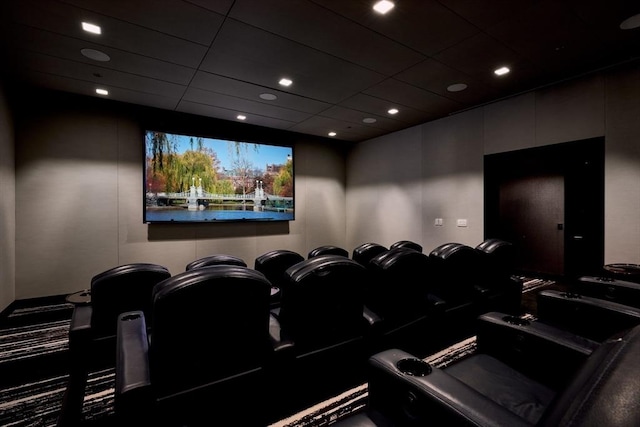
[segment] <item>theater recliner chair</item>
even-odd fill
[[[267,252],[257,257],[254,262],[254,269],[263,273],[273,286],[272,293],[272,307],[276,307],[280,305],[281,284],[285,277],[285,271],[292,266],[305,260],[302,255],[294,251],[283,249],[276,249]]]
[[[193,261],[186,265],[185,270],[186,271],[197,268],[215,265],[237,265],[246,267],[247,266],[246,262],[242,259],[238,257],[232,255],[224,254],[216,254],[208,256]]]
[[[336,255],[343,256],[349,258],[349,252],[344,248],[332,245],[324,245],[315,248],[311,250],[308,254],[307,258],[312,258],[321,255]]]
[[[271,392],[280,397],[282,415],[288,415],[335,395],[364,381],[364,370],[367,358],[372,354],[370,340],[375,338],[372,334],[373,327],[364,313],[364,286],[368,276],[364,267],[351,259],[340,255],[318,255],[287,268],[282,286],[281,303],[280,308],[272,310],[272,331],[282,339],[292,344],[291,359],[283,363],[282,369],[272,383],[276,388]]]
[[[418,353],[429,351],[439,344],[432,334],[439,330],[446,335],[447,325],[440,322],[445,311],[445,305],[443,300],[430,292],[429,283],[432,277],[430,260],[426,254],[407,247],[398,247],[381,253],[371,259],[369,266],[370,277],[365,288],[365,306],[381,320],[378,324],[379,349],[395,347]],[[431,339],[419,339],[427,335]]]
[[[69,333],[69,380],[58,425],[74,425],[80,420],[88,372],[93,370],[115,367],[115,358],[117,323],[119,314],[133,310],[140,310],[148,320],[150,316],[153,286],[172,276],[165,266],[151,263],[132,263],[114,267],[94,276],[90,283],[91,300],[90,304],[74,306]]]
[[[287,347],[270,333],[270,296],[271,284],[263,274],[248,267],[229,265],[218,265],[194,269],[176,275],[154,287],[150,333],[146,326],[141,312],[135,311],[122,314],[118,321],[115,408],[118,423],[172,426],[193,425],[263,425],[269,421],[268,403],[261,412],[246,407],[257,398],[266,403],[268,396],[266,373],[278,352]]]
[[[434,248],[429,255],[433,268],[434,275],[432,282],[434,290],[433,292],[445,300],[451,306],[472,306],[468,313],[474,317],[488,311],[502,311],[520,315],[521,306],[522,284],[519,280],[510,280],[502,270],[487,267],[491,255],[482,251],[460,243],[447,243]]]
[[[512,243],[496,238],[489,238],[477,245],[475,249],[480,253],[479,261],[482,286],[504,294],[505,307],[492,307],[491,310],[506,311],[516,313],[515,309],[521,307],[522,299],[523,280],[514,275],[515,255],[515,248]]]
[[[512,316],[493,312],[481,317],[478,321],[487,325],[479,327],[477,352],[444,368],[435,368],[412,355],[394,348],[373,356],[369,363],[368,402],[366,411],[337,422],[334,427],[451,425],[456,426],[534,426],[546,427],[640,426],[640,364],[636,361],[640,347],[640,325],[597,344],[567,331],[540,324],[508,323]]]

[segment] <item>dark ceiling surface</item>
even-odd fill
[[[109,90],[108,99],[233,121],[242,113],[246,123],[324,137],[334,130],[336,139],[355,142],[373,138],[523,92],[611,66],[636,60],[640,54],[640,28],[621,30],[620,23],[640,11],[640,0],[397,0],[395,8],[384,16],[372,11],[373,1],[355,0],[2,0],[3,70],[10,82],[96,97],[96,87]],[[82,49],[93,49],[107,54],[110,61],[99,61],[83,56]],[[86,33],[81,28],[81,20],[102,26],[102,35]],[[499,77],[492,72],[500,66],[509,66],[511,73]],[[453,92],[446,90],[451,84],[467,84],[467,90]],[[278,85],[283,76],[294,81],[288,88]],[[261,99],[260,94],[275,94],[276,100]],[[394,115],[387,114],[390,107],[400,110]]]

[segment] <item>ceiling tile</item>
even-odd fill
[[[382,80],[384,76],[354,64],[278,36],[232,20],[227,20],[200,67],[205,71],[272,88],[279,88],[277,82],[285,76],[293,80],[294,84],[285,90],[288,92],[316,99],[324,102],[335,103],[360,91]]]
[[[190,86],[210,91],[251,100],[269,105],[273,105],[313,114],[318,113],[330,107],[330,104],[299,96],[285,92],[221,76],[199,71],[196,74]],[[270,101],[261,99],[260,95],[264,93],[269,93],[277,96],[276,100]]]
[[[178,103],[178,99],[122,88],[110,88],[108,98],[103,98],[95,93],[96,83],[50,74],[46,74],[30,71],[26,73],[25,79],[29,81],[37,82],[36,86],[59,91],[63,91],[102,99],[152,107],[162,109],[173,110]]]
[[[258,102],[207,91],[195,88],[189,88],[182,99],[207,105],[215,106],[235,111],[236,113],[257,114],[269,117],[296,122],[304,120],[308,118],[310,114],[280,107],[272,105],[268,105]]]
[[[393,102],[364,94],[357,94],[350,98],[345,100],[339,104],[342,107],[376,115],[389,116],[387,111],[392,108],[396,108],[400,110],[398,114],[392,116],[394,120],[407,124],[417,124],[430,114],[423,111],[416,110],[407,106],[399,105]]]
[[[304,133],[312,134],[317,136],[328,137],[328,131],[334,131],[338,134],[334,138],[348,141],[359,141],[372,138],[380,135],[386,133],[380,129],[358,125],[352,123],[319,116],[314,116],[289,128],[289,130]]]
[[[432,59],[428,59],[423,62],[412,67],[395,76],[396,79],[427,90],[458,102],[468,106],[498,95],[497,91],[491,86],[488,78],[481,78],[478,76],[473,76],[463,73]],[[459,83],[467,84],[467,89],[457,92],[451,92],[446,89],[450,86]]]
[[[78,39],[135,53],[177,64],[195,68],[199,65],[206,52],[207,47],[130,23],[56,1],[38,0],[23,0],[15,2],[12,17],[15,22],[28,26],[59,34],[65,34]],[[87,21],[102,27],[102,34],[98,35],[85,32],[81,29],[81,21]]]
[[[410,48],[361,25],[354,21],[320,5],[306,1],[274,0],[237,0],[230,15],[235,19],[340,58],[386,75],[392,75],[424,59],[423,55]]]
[[[459,108],[462,106],[457,102],[434,93],[392,78],[389,78],[362,92],[381,99],[390,101],[396,104],[410,107],[414,109],[436,114],[440,111],[451,111]]]
[[[232,2],[228,0],[226,6],[221,7],[221,14],[181,0],[147,0],[125,1],[101,0],[59,0],[65,3],[83,9],[87,9],[109,17],[128,22],[135,25],[153,30],[172,36],[209,46],[218,30]]]
[[[190,68],[158,60],[144,56],[108,47],[78,39],[20,25],[11,25],[12,32],[16,37],[9,47],[11,52],[18,62],[27,56],[22,53],[35,52],[104,68],[126,72],[182,85],[187,85],[193,77],[195,70]],[[100,62],[89,59],[81,54],[81,49],[97,49],[110,56],[111,60],[107,62]]]
[[[321,5],[385,36],[409,47],[425,55],[430,56],[446,48],[456,44],[478,32],[479,29],[446,7],[434,0],[405,0],[397,2],[396,7],[386,15],[380,15],[372,10],[372,2],[362,1],[312,0],[316,3]]]
[[[181,100],[175,111],[222,119],[230,121],[239,122],[237,118],[238,113],[232,110],[185,100]],[[248,124],[280,129],[287,129],[295,124],[292,122],[275,118],[258,115],[248,115],[246,121],[242,122]]]
[[[186,86],[179,85],[136,75],[76,62],[37,53],[27,53],[23,66],[30,71],[36,71],[44,69],[50,74],[94,84],[94,87],[99,87],[111,90],[115,88],[125,89],[179,99],[184,93]]]

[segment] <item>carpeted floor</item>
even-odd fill
[[[13,427],[32,426],[56,426],[68,378],[67,372],[68,332],[73,305],[59,301],[45,301],[39,304],[14,308],[0,322],[0,425]],[[349,414],[365,409],[367,398],[367,385],[363,384],[335,397],[273,424],[272,427],[316,427],[329,425]],[[113,368],[89,373],[83,408],[83,423],[87,426],[108,425],[113,415],[113,397],[115,376]],[[444,366],[452,361],[473,353],[476,340],[472,337],[424,359],[435,366]],[[524,278],[523,310],[528,313],[535,312],[535,291],[557,285],[552,280],[532,279]]]

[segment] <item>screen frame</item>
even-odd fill
[[[265,222],[269,223],[294,221],[296,217],[295,200],[295,145],[287,142],[273,142],[266,139],[248,138],[235,138],[227,136],[218,136],[196,132],[184,131],[172,131],[152,126],[146,126],[142,132],[143,169],[142,174],[142,224],[200,224]],[[148,141],[147,136],[151,131],[179,137],[209,140],[224,143],[236,143],[250,145],[277,147],[290,150],[291,162],[291,184],[292,188],[291,205],[282,211],[290,214],[283,217],[266,218],[249,216],[225,218],[184,220],[180,219],[150,219],[148,205],[147,206],[148,190]],[[253,193],[246,194],[255,194],[255,190],[258,185],[262,186],[262,180],[259,185],[257,180]],[[265,167],[263,176],[268,172]],[[190,205],[187,210],[192,210]],[[185,150],[179,154],[185,154]],[[246,212],[250,212],[251,206]]]

